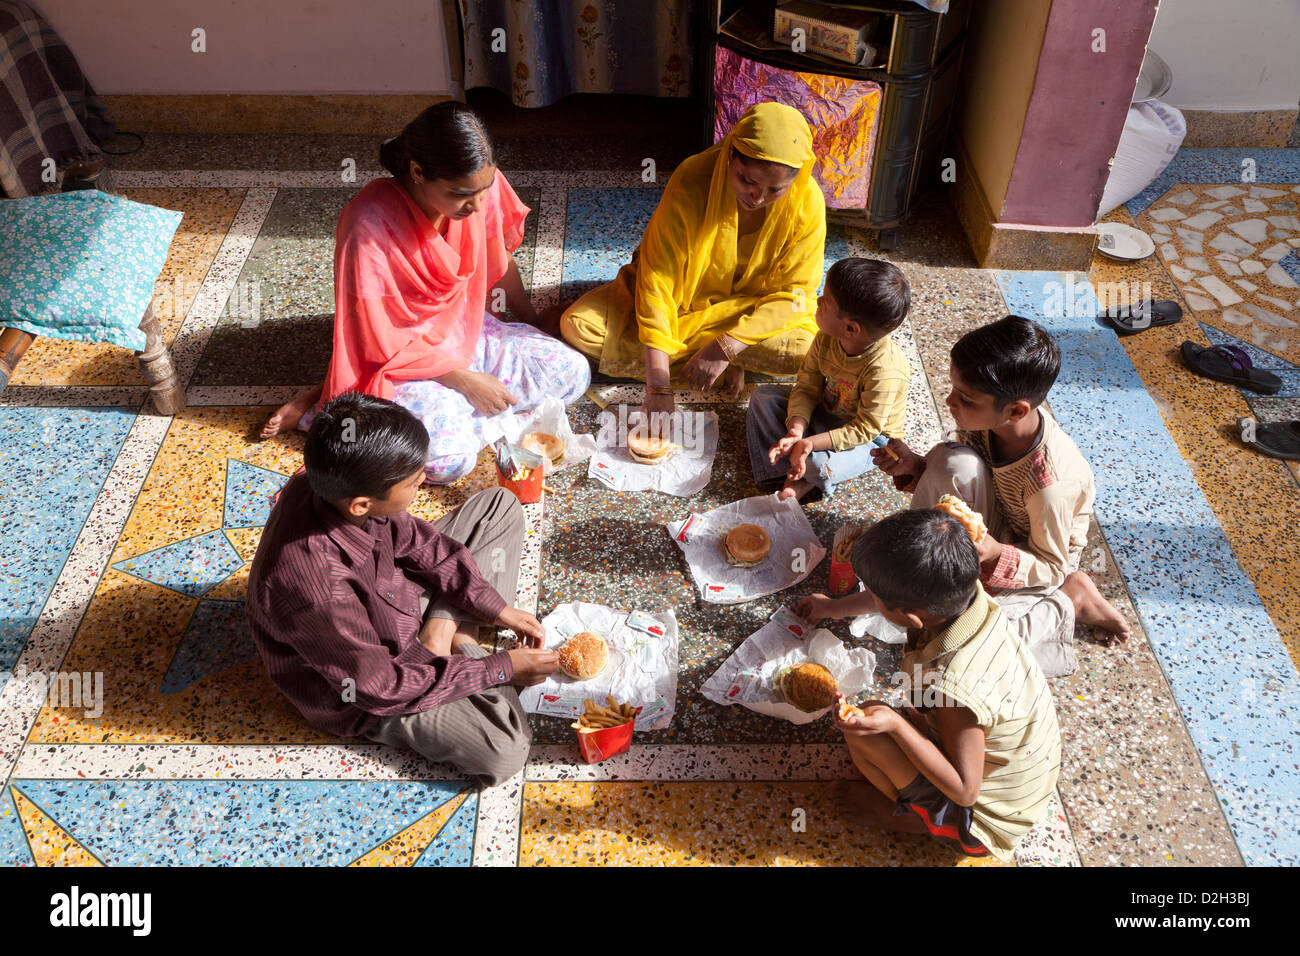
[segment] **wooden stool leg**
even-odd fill
[[[143,373],[150,385],[150,396],[155,412],[161,415],[176,415],[185,407],[185,397],[168,348],[162,341],[160,327],[150,305],[139,326],[146,334],[146,346],[144,351],[136,353]]]
[[[13,372],[24,354],[35,339],[31,333],[17,329],[5,328],[0,330],[0,392],[6,388]]]

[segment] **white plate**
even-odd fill
[[[1156,248],[1154,240],[1144,232],[1134,227],[1120,223],[1107,222],[1098,225],[1099,238],[1098,251],[1111,258],[1126,261],[1135,261],[1143,259],[1153,254]]]

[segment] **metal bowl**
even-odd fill
[[[1141,103],[1160,98],[1167,93],[1173,82],[1172,72],[1168,64],[1153,51],[1147,48],[1136,85],[1132,104]]]

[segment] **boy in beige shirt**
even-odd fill
[[[906,693],[898,708],[873,700],[855,712],[835,709],[834,718],[863,781],[838,785],[838,808],[850,821],[891,830],[932,834],[965,854],[1010,860],[1019,841],[1046,812],[1061,766],[1061,739],[1053,699],[1039,665],[979,583],[980,557],[961,523],[935,510],[912,510],[889,516],[863,532],[850,558],[865,590],[839,599],[813,594],[797,610],[812,625],[822,618],[852,617],[872,610],[909,633],[901,672],[890,681]]]
[[[837,261],[828,272],[815,316],[819,331],[802,363],[795,386],[762,385],[753,392],[748,406],[747,429],[752,470],[758,487],[764,491],[780,489],[780,498],[830,498],[837,484],[855,477],[872,467],[871,448],[903,432],[910,365],[889,334],[904,321],[910,304],[910,289],[901,271],[888,262],[852,257]]]
[[[1003,609],[1012,627],[1033,651],[1048,677],[1064,676],[1078,668],[1072,641],[1076,619],[1106,635],[1105,641],[1127,640],[1131,629],[1122,615],[1100,594],[1090,576],[1078,569],[1096,494],[1091,468],[1074,442],[1042,405],[1060,370],[1060,349],[1042,326],[1017,316],[1010,316],[968,332],[951,349],[950,376],[953,387],[946,404],[958,428],[958,442],[941,442],[922,458],[897,439],[875,455],[877,465],[893,478],[898,489],[913,492],[912,509],[932,508],[944,494],[954,495],[983,516],[989,531],[977,545],[982,565],[981,580]]]

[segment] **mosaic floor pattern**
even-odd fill
[[[711,485],[690,499],[614,493],[574,468],[557,475],[544,505],[531,506],[518,605],[544,613],[564,600],[675,608],[681,632],[677,715],[669,729],[639,735],[628,755],[584,766],[563,721],[536,717],[534,754],[521,776],[486,791],[410,754],[326,737],[309,728],[268,682],[241,622],[246,575],[275,489],[301,465],[301,434],[258,443],[253,434],[271,407],[318,379],[328,357],[333,219],[358,188],[326,172],[120,170],[118,183],[130,197],[186,213],[161,281],[174,311],[161,318],[187,386],[188,408],[172,419],[144,414],[134,360],[111,349],[39,341],[0,400],[0,418],[17,438],[0,451],[0,572],[6,597],[0,632],[0,862],[9,865],[972,865],[926,840],[846,829],[829,804],[829,783],[853,773],[829,724],[795,725],[705,701],[698,689],[733,648],[778,608],[828,584],[824,565],[795,589],[733,608],[701,603],[664,522],[754,494],[744,453],[742,407],[703,393],[678,398],[719,415],[721,440]],[[1139,225],[1157,238],[1159,255],[1135,264],[1098,261],[1087,276],[977,270],[949,210],[937,197],[922,203],[900,249],[881,254],[868,234],[832,227],[826,263],[853,253],[892,258],[913,283],[913,315],[895,336],[914,366],[907,441],[923,448],[946,430],[947,348],[964,331],[1012,310],[1044,322],[1059,340],[1066,360],[1051,407],[1094,464],[1099,496],[1086,567],[1136,629],[1127,647],[1106,650],[1079,629],[1080,672],[1052,683],[1067,752],[1056,801],[1016,854],[1017,865],[1300,863],[1300,843],[1284,821],[1300,790],[1296,764],[1300,616],[1299,488],[1294,468],[1244,449],[1231,427],[1239,416],[1300,418],[1300,167],[1294,150],[1183,150],[1159,182],[1110,218]],[[534,212],[517,261],[538,304],[569,298],[612,274],[630,255],[660,193],[631,174],[516,172],[510,180]],[[1270,400],[1190,375],[1174,355],[1181,339],[1239,344],[1288,383]],[[1183,302],[1185,322],[1119,341],[1063,290],[1106,296],[1123,286]],[[807,513],[825,543],[842,521],[895,511],[905,499],[871,472]],[[486,460],[457,486],[421,492],[413,511],[432,519],[494,481]],[[876,652],[881,689],[897,651],[834,626],[838,637]],[[601,408],[587,400],[569,410],[577,431],[595,429]],[[601,401],[636,401],[638,388],[602,386]],[[1253,159],[1255,180],[1240,181],[1244,158]]]

